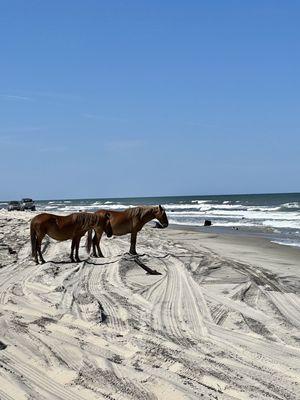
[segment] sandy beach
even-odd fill
[[[82,239],[80,249],[81,263],[69,263],[70,241],[60,243],[48,239],[44,239],[44,256],[47,263],[38,266],[32,261],[29,234],[29,222],[34,213],[0,211],[0,400],[83,399],[146,399],[176,400],[183,399],[299,399],[300,363],[299,332],[300,322],[299,269],[300,249],[274,244],[265,239],[203,233],[180,229],[154,229],[149,223],[138,236],[137,250],[141,255],[137,258],[125,253],[129,250],[129,236],[104,238],[102,247],[105,259],[87,257]],[[150,269],[160,274],[149,274],[142,267]]]

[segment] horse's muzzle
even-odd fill
[[[113,232],[109,219],[106,223],[104,230],[108,238],[112,237],[113,236]]]
[[[159,221],[157,224],[160,226],[156,226],[160,228],[161,228],[161,229],[169,227],[168,226],[168,222],[165,222],[163,223]]]
[[[106,232],[107,237],[109,238],[113,236],[113,233],[111,232]]]

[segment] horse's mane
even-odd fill
[[[100,222],[100,216],[94,213],[80,212],[74,214],[74,222],[75,222],[80,225],[80,228],[84,229],[82,230],[87,230],[91,228],[91,226],[96,225]]]
[[[147,214],[153,211],[155,207],[153,206],[137,206],[139,207],[135,207],[127,209],[126,211],[130,217],[136,217],[142,220]]]

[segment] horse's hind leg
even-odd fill
[[[82,237],[79,237],[75,239],[75,258],[77,262],[81,262],[80,258],[79,257],[79,246],[81,238]]]
[[[40,258],[41,263],[44,264],[46,262],[43,257],[41,249],[41,246],[42,240],[44,236],[40,237],[37,237],[37,248],[36,250]],[[36,255],[36,261],[37,259],[37,253]]]
[[[39,264],[38,253],[38,239],[35,235],[34,241],[35,240],[33,251],[33,255],[36,263],[37,265]]]
[[[34,258],[37,265],[39,264],[38,254],[37,243],[36,244],[36,248],[34,250]]]
[[[33,223],[31,223],[30,228],[31,247],[32,251],[32,256],[34,257],[36,264],[39,264],[37,250],[37,237],[35,228]]]
[[[74,255],[73,257],[75,246],[75,240],[73,237],[71,247],[71,251],[70,256],[71,262],[75,262]]]

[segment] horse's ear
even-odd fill
[[[162,213],[164,209],[163,208],[160,204],[159,207],[159,209]]]

